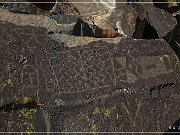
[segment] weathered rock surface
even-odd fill
[[[87,3],[83,4],[83,6],[79,4],[74,4],[77,8],[84,19],[90,23],[93,21],[100,27],[103,28],[117,28],[119,29],[119,33],[122,33],[128,36],[128,37],[132,37],[135,30],[136,24],[136,20],[138,17],[142,20],[147,20],[150,24],[152,26],[156,29],[157,32],[159,37],[162,38],[174,28],[176,24],[176,20],[172,15],[165,11],[156,7],[149,3],[128,3],[116,3],[114,7],[115,8],[108,7],[111,5],[105,4],[104,5],[103,1],[99,1],[102,3]],[[126,0],[122,1],[115,1],[118,2],[126,2]],[[70,1],[74,2],[74,0]]]
[[[165,36],[167,34],[174,28],[176,24],[176,20],[171,14],[166,11],[162,9],[160,9],[154,6],[153,3],[131,3],[125,0],[119,2],[128,2],[126,3],[115,3],[120,1],[116,0],[118,1],[113,0],[114,3],[107,3],[107,1],[99,0],[89,1],[83,0],[85,1],[79,0],[81,1],[68,0],[70,1],[58,1],[61,2],[69,2],[67,3],[50,3],[52,4],[56,4],[51,6],[46,3],[41,4],[19,3],[15,3],[11,4],[8,7],[9,10],[15,12],[27,13],[34,14],[40,14],[49,15],[47,16],[54,14],[65,14],[74,15],[78,16],[82,18],[89,24],[94,24],[103,29],[118,29],[119,34],[127,35],[129,37],[133,37],[136,27],[137,19],[140,18],[141,20],[145,20],[149,22],[152,27],[154,27],[157,32],[158,36],[161,38]],[[48,6],[51,9],[47,9]],[[146,24],[142,24],[140,25],[144,25]],[[30,1],[33,2],[35,1]]]
[[[46,29],[29,26],[19,26],[6,22],[1,22],[0,28],[1,34],[1,52],[0,56],[1,66],[0,72],[1,78],[1,105],[5,105],[19,98],[28,97],[32,97],[41,102],[45,101],[49,103],[46,110],[40,113],[35,113],[33,119],[29,120],[35,128],[31,129],[34,131],[40,131],[40,128],[36,129],[37,121],[41,119],[46,127],[45,131],[61,132],[62,131],[129,131],[156,131],[164,131],[179,118],[179,71],[179,60],[171,49],[164,40],[136,40],[128,38],[124,38],[119,42],[115,43],[108,43],[104,41],[97,41],[91,42],[85,45],[70,48],[62,46],[65,43],[54,42],[48,35]],[[17,124],[18,119],[14,120],[14,117],[19,115],[20,111],[15,111],[12,118],[8,118],[10,114],[6,113],[1,113],[1,117],[5,118],[1,126],[2,131],[8,131],[8,126],[5,121],[7,120],[12,122],[11,131],[26,131],[26,128],[21,128],[21,121]],[[150,128],[152,122],[154,126]],[[164,114],[162,119],[162,111]],[[141,124],[141,128],[137,127]]]
[[[69,15],[70,16],[61,15],[57,16],[60,18],[60,17],[64,19],[68,19],[71,23],[64,25],[63,22],[54,21],[57,19],[52,19],[57,17],[55,16],[49,17],[38,15],[29,15],[17,14],[11,13],[6,10],[0,8],[0,15],[2,16],[1,20],[6,21],[12,22],[16,24],[24,26],[28,25],[32,26],[43,27],[47,28],[48,32],[51,32],[65,34],[72,34],[73,29],[79,19],[79,17],[73,17]],[[73,18],[75,19],[72,19]]]
[[[94,25],[89,24],[77,16],[67,15],[59,14],[61,15],[54,15],[50,17],[48,17],[37,15],[29,15],[17,14],[11,13],[6,10],[0,8],[0,15],[2,16],[1,20],[5,21],[9,21],[19,25],[27,26],[26,25],[34,26],[43,27],[47,28],[48,32],[51,33],[58,33],[71,35],[80,36],[92,37],[107,38],[111,38],[120,36],[116,30],[106,29],[102,29]],[[66,19],[68,19],[69,24],[64,24]]]
[[[165,15],[156,18],[159,25],[155,25],[153,15],[162,11],[153,7],[139,4],[118,4],[115,10],[112,2],[107,10],[107,3],[98,4],[101,8],[92,7],[95,4],[86,4],[85,5],[93,8],[92,12],[87,8],[78,9],[78,4],[73,5],[81,12],[80,16],[76,16],[62,14],[54,15],[50,18],[42,15],[28,15],[11,13],[4,9],[0,8],[0,76],[0,132],[16,132],[20,131],[29,132],[131,132],[148,132],[179,131],[180,91],[180,67],[179,60],[175,53],[167,43],[162,39],[152,39],[150,40],[129,38],[134,35],[134,31],[140,30],[136,37],[144,36],[140,35],[144,28],[136,25],[138,17],[142,21],[142,25],[147,24],[147,20],[155,28],[159,37],[162,37],[172,29],[176,23],[170,14],[163,11],[161,12]],[[88,16],[81,16],[83,11],[88,11],[93,18],[88,21]],[[34,7],[45,10],[46,5],[37,5],[35,2]],[[166,25],[164,22],[168,19],[172,21]],[[108,29],[114,27],[118,27],[118,29]],[[98,10],[99,15],[93,12]],[[116,37],[117,31],[121,34]],[[121,37],[126,34],[128,37]],[[19,10],[24,8],[16,8]],[[99,0],[102,2],[106,0]],[[167,29],[162,28],[167,27]]]
[[[147,17],[149,18],[147,18],[150,23],[156,30],[159,36],[160,37],[162,38],[163,37],[175,27],[177,23],[175,18],[172,15],[165,11],[161,9],[159,9],[150,4],[141,4],[146,10],[148,14]]]

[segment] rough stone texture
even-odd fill
[[[123,33],[129,37],[132,37],[134,32],[135,32],[136,20],[138,16],[138,13],[132,5],[130,5],[119,3],[121,4],[117,4],[117,8],[115,9],[114,10],[111,15],[106,22],[109,24],[111,24],[112,27],[117,28],[119,29],[119,33]]]
[[[78,17],[74,16],[70,15],[72,16],[62,15],[58,15],[50,17],[53,19],[58,23],[56,24],[65,24],[63,25],[68,24],[69,24],[73,23],[77,21]]]
[[[36,14],[38,12],[38,8],[29,3],[20,3],[22,4],[16,3],[12,3],[11,5],[10,3],[8,7],[7,7],[9,11],[17,13],[23,13],[26,14],[24,13],[31,14]],[[40,8],[39,11],[40,13]]]
[[[54,8],[54,9],[51,10],[52,14],[59,14],[74,15],[79,16],[80,15],[79,11],[73,4],[69,2],[70,3],[57,3]],[[61,0],[60,2],[62,2]]]
[[[55,15],[50,18],[52,19],[56,22],[57,26],[58,28],[59,26],[59,33],[63,34],[72,35],[74,30],[74,28],[77,24],[78,22],[82,23],[80,21],[81,19],[79,17],[70,15]],[[81,25],[80,23],[79,25]]]
[[[58,24],[60,25],[58,25],[56,21],[53,19],[52,18],[40,15],[31,15],[17,14],[11,13],[6,10],[0,8],[0,10],[1,20],[6,21],[12,22],[18,25],[27,26],[25,25],[34,26],[47,28],[48,32],[53,32],[58,33],[67,34],[71,31],[72,31],[74,26],[76,23],[75,21],[74,23],[67,25],[69,26],[65,25]],[[65,15],[58,15],[63,17]],[[67,18],[69,18],[68,15]]]
[[[105,38],[103,37],[110,38],[116,37],[120,34],[117,33],[117,31],[109,29],[102,29],[94,25],[89,24],[78,17],[77,16],[73,18],[77,18],[76,20],[71,19],[70,18],[72,18],[72,15],[66,15],[66,16],[62,14],[60,15],[55,15],[56,18],[57,16],[65,19],[69,18],[72,23],[64,25],[63,23],[59,23],[57,19],[57,22],[55,21],[56,19],[51,19],[55,16],[47,17],[40,15],[33,15],[17,14],[9,12],[6,10],[0,8],[0,10],[1,20],[6,21],[12,22],[18,25],[26,26],[27,25],[47,28],[48,32],[51,34],[55,33],[56,34],[60,33],[63,34],[68,34],[78,36],[96,37]],[[83,41],[82,39],[81,43]]]
[[[119,29],[119,33],[123,33],[129,37],[132,37],[134,32],[135,32],[136,20],[138,16],[141,20],[146,20],[151,23],[149,24],[152,26],[156,29],[157,32],[159,37],[161,38],[163,37],[173,29],[177,23],[176,24],[176,20],[172,15],[165,11],[156,7],[151,3],[145,4],[141,3],[130,3],[130,2],[126,4],[120,3],[116,3],[114,7],[115,8],[110,8],[108,4],[104,4],[102,0],[101,3],[92,3],[78,4],[74,4],[75,6],[83,17],[88,23],[92,23],[92,21],[94,21],[96,25],[102,28],[117,28]],[[126,0],[122,1],[117,0],[116,2],[126,2]],[[74,0],[70,1],[74,2]],[[86,0],[83,1],[86,2]]]
[[[53,14],[62,14],[75,15],[79,15],[79,12],[72,3],[64,3],[69,1],[64,0],[60,0],[57,2],[60,2],[56,4],[56,0],[44,0],[46,1],[40,0],[18,0],[10,1],[12,0],[6,1],[10,3],[5,3],[5,0],[4,0],[2,5],[8,9],[9,11],[17,13],[34,14],[40,14],[44,15],[49,16]],[[25,2],[23,3],[17,3],[18,2]],[[17,2],[16,3],[12,3],[15,2]],[[41,3],[42,2],[44,3]]]
[[[102,98],[85,104],[72,106],[65,106],[59,105],[53,106],[55,107],[49,109],[50,117],[50,122],[52,126],[50,131],[54,131],[58,132],[62,131],[66,132],[68,131],[75,132],[79,131],[84,132],[90,131],[89,132],[97,131],[106,132],[125,132],[132,131],[136,132],[145,131],[150,132],[165,131],[170,127],[166,125],[171,125],[179,118],[179,114],[174,110],[179,111],[179,106],[177,105],[180,99],[172,100],[174,99],[154,100],[150,100],[149,102],[145,102],[139,98],[141,96],[135,94],[132,96],[124,95],[126,96],[121,96],[116,94],[112,97],[108,98]],[[62,99],[56,99],[56,104],[60,103]]]
[[[15,13],[23,13],[23,14],[45,14],[46,13],[46,10],[42,9],[30,3],[25,0],[20,0],[20,1],[19,0],[14,0],[14,1],[6,1],[10,3],[5,3],[3,5],[4,8],[8,9],[10,12],[15,12]],[[17,2],[23,2],[23,3],[17,3]],[[16,2],[16,3],[13,3],[13,2]],[[11,4],[10,2],[12,2]]]
[[[22,98],[26,96],[37,98],[40,102],[45,101],[49,102],[47,109],[42,112],[33,117],[41,120],[47,128],[43,131],[55,131],[59,132],[64,131],[127,131],[166,131],[179,117],[179,74],[179,60],[171,49],[164,40],[136,40],[128,38],[121,39],[121,42],[113,43],[108,43],[104,41],[97,41],[91,42],[85,45],[70,48],[62,46],[64,43],[54,42],[47,34],[47,29],[29,26],[18,26],[11,23],[1,21],[0,29],[1,33],[0,40],[1,45],[0,60],[1,64],[0,73],[0,77],[1,84],[5,84],[6,81],[10,79],[13,84],[4,86],[1,92],[1,105],[4,105],[15,100],[17,98]],[[1,113],[2,120],[1,131],[9,131],[7,120],[11,122],[11,131],[26,131],[26,129],[21,127],[20,123],[16,124],[18,120],[15,119],[19,112],[14,112],[13,116],[7,113]],[[35,128],[34,131],[40,131],[40,128]],[[34,126],[39,122],[36,119]]]
[[[106,22],[108,18],[111,14],[113,11],[113,9],[108,7],[102,3],[99,2],[102,1],[100,0],[92,0],[94,1],[88,0],[69,0],[69,2],[83,2],[81,3],[73,3],[73,4],[77,9],[84,20],[89,23],[92,24],[93,20],[94,21],[96,25],[102,28],[112,28],[112,26],[107,23]],[[94,2],[94,3],[83,3],[84,2]],[[95,2],[98,2],[100,3],[95,3]]]
[[[146,10],[148,14],[147,17],[149,18],[147,18],[150,23],[156,30],[159,36],[159,37],[163,37],[174,28],[177,23],[175,18],[172,15],[165,11],[161,9],[159,9],[155,7],[151,4],[141,4]]]
[[[83,18],[87,23],[92,24],[93,24],[93,22],[99,27],[103,29],[113,29],[118,28],[119,35],[120,34],[127,35],[128,37],[132,37],[135,31],[137,17],[138,17],[143,20],[147,20],[150,24],[150,25],[154,27],[157,32],[159,37],[161,38],[165,36],[167,34],[175,27],[176,23],[176,19],[170,14],[162,9],[160,9],[156,7],[151,3],[131,3],[126,0],[121,1],[117,0],[113,0],[114,3],[108,3],[104,0],[95,0],[91,1],[87,0],[81,0],[77,1],[73,0],[69,0],[68,3],[60,3],[56,4],[52,10],[45,8],[50,7],[48,4],[37,5],[37,4],[31,5],[33,4],[27,3],[22,4],[16,3],[11,4],[8,7],[9,10],[15,12],[27,13],[32,14],[39,14],[48,15],[48,16],[52,14],[64,14],[75,15]],[[115,3],[116,2],[128,2],[126,3]],[[61,0],[58,2],[68,2],[66,1],[61,1]],[[76,2],[74,3],[69,3],[71,2]],[[90,3],[93,2],[95,3]],[[53,7],[52,5],[51,8]]]
[[[82,35],[78,33],[78,37],[67,35],[74,27],[76,19],[69,20],[72,27],[65,28],[64,22],[60,21],[61,26],[51,19],[47,17],[34,15],[26,15],[10,13],[3,9],[0,9],[0,51],[0,132],[30,131],[59,132],[122,132],[133,131],[140,132],[144,131],[149,132],[178,131],[180,126],[178,123],[180,116],[179,94],[180,81],[180,66],[179,61],[174,52],[170,47],[163,39],[151,40],[138,40],[126,37],[108,38],[80,37]],[[115,10],[110,8],[99,15],[95,14],[96,19],[101,16],[96,23],[105,28],[117,26],[117,21],[121,20],[118,26],[119,30],[122,28],[125,35],[131,36],[135,30],[135,21],[138,15],[140,19],[149,18],[149,23],[154,24],[154,20],[150,17],[156,12],[151,12],[148,7],[146,11],[144,5],[124,4]],[[163,31],[160,22],[165,22],[167,16],[173,20],[167,13],[162,12],[166,14],[160,20],[157,26],[153,25],[157,30],[160,37],[172,29],[176,21],[171,21],[172,24],[168,24],[167,29]],[[21,99],[29,97],[35,100],[34,105],[24,105],[25,110],[16,106],[17,99]],[[34,108],[36,110],[29,119],[27,116],[27,112]],[[99,10],[103,10],[108,5],[104,4],[100,4]],[[71,16],[60,15],[62,18]],[[108,22],[111,17],[112,22]],[[78,25],[77,29],[82,25]],[[26,114],[22,113],[26,110]],[[117,12],[117,17],[114,16]]]
[[[64,45],[70,47],[72,47],[80,45],[86,45],[91,42],[94,41],[101,41],[99,40],[104,41],[110,43],[114,43],[116,44],[121,41],[122,38],[121,37],[113,38],[102,38],[86,37],[79,37],[71,36],[63,34],[58,34],[56,33],[49,36],[50,37],[54,40],[58,42],[64,42]]]

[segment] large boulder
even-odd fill
[[[10,23],[1,21],[0,29],[2,32],[0,37],[1,49],[0,56],[1,67],[0,71],[1,79],[1,116],[4,120],[0,123],[2,131],[9,131],[9,122],[11,122],[11,131],[50,131],[54,132],[69,131],[77,132],[82,131],[140,131],[164,131],[179,118],[179,74],[179,60],[175,54],[165,41],[161,39],[157,40],[136,40],[129,38],[123,38],[116,43],[97,40],[92,41],[88,43],[74,47],[65,47],[63,42],[60,41],[56,42],[49,37],[45,28],[29,26],[20,26]],[[18,109],[13,111],[13,115],[9,112],[3,112],[4,108],[14,108],[14,101],[19,102],[20,98],[25,105],[23,109]],[[32,104],[28,105],[28,98],[34,99],[38,108],[34,108]],[[47,103],[43,110],[38,109],[40,103]],[[43,121],[42,127],[37,128],[38,120]],[[149,128],[147,127],[153,123],[153,127]],[[23,121],[26,123],[23,126]],[[10,119],[7,118],[11,115]]]
[[[161,38],[173,28],[176,23],[171,15],[162,10],[163,15],[158,18],[156,17],[158,24],[156,25],[152,15],[158,14],[162,11],[152,5],[145,5],[138,3],[123,3],[125,4],[103,3],[107,0],[99,0],[100,4],[94,3],[83,3],[82,9],[78,8],[81,4],[70,3],[79,10],[80,15],[75,16],[67,12],[62,14],[58,10],[50,17],[34,14],[22,14],[6,11],[6,5],[0,9],[0,72],[0,131],[3,132],[95,132],[160,132],[169,131],[174,132],[179,131],[179,114],[180,108],[179,104],[180,68],[179,60],[175,53],[167,42]],[[130,37],[135,36],[143,38],[142,34],[145,30],[147,34],[151,33],[145,29],[147,24],[155,29],[158,39],[134,39]],[[49,13],[49,10],[42,9],[41,5],[26,3],[36,8]],[[88,6],[93,8],[93,10],[87,9]],[[178,30],[173,34],[178,35]],[[177,37],[176,42],[179,45]],[[97,4],[98,8],[93,5]]]

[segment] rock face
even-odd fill
[[[103,4],[106,2],[102,0],[100,0],[98,4],[90,3],[86,3],[82,6],[79,4],[74,4],[75,6],[83,17],[91,24],[94,20],[98,27],[105,28],[118,28],[120,31],[120,33],[123,33],[129,37],[132,37],[135,30],[136,24],[136,20],[139,16],[142,20],[147,20],[150,24],[152,26],[156,29],[157,32],[159,37],[161,38],[163,37],[174,28],[176,24],[176,20],[172,15],[165,11],[161,9],[154,7],[152,3],[150,4],[144,3],[146,4],[140,3],[133,3],[127,2],[128,4],[124,3],[120,3],[112,4],[114,3],[109,3]],[[126,2],[126,0],[122,1],[116,1],[117,2]],[[75,0],[71,0],[72,3]],[[90,2],[88,1],[83,1],[86,2]],[[112,1],[112,2],[116,2],[114,1],[116,0]],[[113,4],[114,6],[110,5]]]
[[[135,40],[127,38],[122,39],[118,44],[109,43],[102,41],[95,41],[90,43],[85,46],[68,48],[63,46],[63,42],[59,43],[54,41],[49,38],[44,28],[16,26],[6,22],[1,22],[1,60],[1,83],[5,84],[1,93],[1,105],[6,104],[13,101],[17,98],[30,97],[35,97],[41,102],[46,101],[50,103],[44,113],[47,113],[49,120],[43,120],[49,122],[50,126],[50,131],[57,132],[72,130],[69,131],[99,131],[130,131],[124,127],[129,121],[133,131],[165,131],[176,119],[179,113],[166,111],[167,116],[160,121],[160,115],[154,112],[157,106],[163,106],[157,108],[163,111],[164,105],[169,108],[173,103],[173,108],[178,109],[178,102],[179,92],[178,88],[179,84],[179,61],[169,46],[162,40]],[[154,123],[154,127],[147,128],[148,122],[151,117],[159,120]],[[106,127],[102,126],[114,122],[118,127]],[[139,128],[135,125],[141,121],[147,125]],[[129,116],[128,111],[136,113],[134,117]],[[129,111],[131,103],[135,110]],[[6,126],[2,126],[2,131],[7,131]],[[163,121],[168,122],[160,126],[159,122],[165,123]],[[127,117],[127,120],[122,120],[121,117]],[[116,123],[124,123],[124,126],[121,126]],[[20,129],[14,127],[16,132]],[[127,101],[121,97],[127,97]],[[86,121],[87,124],[80,125]],[[79,128],[72,126],[76,124]],[[41,113],[36,117],[40,118]],[[157,130],[158,125],[161,127]],[[148,114],[152,111],[152,115]],[[153,104],[152,107],[148,105]],[[139,114],[142,113],[143,117]],[[169,117],[174,116],[174,118]]]
[[[93,23],[97,26],[102,29],[117,29],[119,33],[125,35],[129,37],[133,37],[133,35],[135,32],[137,25],[137,19],[143,20],[149,22],[152,27],[157,31],[158,37],[162,38],[166,35],[174,28],[177,23],[175,18],[169,13],[163,10],[156,7],[151,3],[129,3],[131,2],[125,0],[123,1],[114,0],[109,3],[107,1],[101,0],[88,1],[84,0],[76,1],[72,0],[66,1],[59,0],[60,3],[51,3],[52,5],[47,4],[49,3],[43,3],[39,4],[35,3],[31,4],[32,3],[13,3],[8,5],[7,7],[10,11],[15,12],[25,13],[32,14],[43,14],[49,16],[53,14],[57,15],[60,14],[76,15],[82,18],[89,24],[93,24]],[[141,23],[141,27],[144,28],[145,23]],[[119,2],[128,2],[126,3],[117,3]],[[29,2],[34,2],[33,0]],[[141,33],[139,32],[139,34],[143,34]],[[140,31],[144,32],[143,30]]]
[[[0,132],[102,132],[150,132],[179,131],[179,127],[180,95],[179,91],[180,83],[180,64],[177,56],[171,47],[162,37],[168,33],[175,26],[176,21],[170,14],[151,5],[145,5],[138,3],[118,4],[108,3],[104,0],[100,0],[97,8],[91,3],[85,3],[80,10],[80,4],[73,3],[80,14],[76,15],[65,13],[50,14],[49,18],[43,14],[31,13],[27,15],[19,13],[22,5],[17,6],[18,13],[10,12],[6,10],[6,6],[0,9],[0,79]],[[158,39],[132,39],[133,35],[143,38],[145,32],[150,33],[147,29],[147,25],[154,28],[157,35]],[[49,13],[49,10],[42,9],[47,5],[25,3],[39,10]],[[93,17],[94,13],[97,21],[88,20],[88,17]],[[155,14],[160,15],[162,12],[162,16],[151,17]],[[166,19],[168,23],[165,24]]]
[[[156,29],[159,37],[163,37],[174,28],[177,23],[176,24],[176,20],[172,15],[161,9],[156,8],[149,4],[143,4],[144,10],[145,8],[148,14],[147,16],[151,25]],[[168,17],[168,22],[167,20]]]

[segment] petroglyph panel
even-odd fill
[[[124,39],[117,44],[109,43],[102,41],[95,41],[86,45],[69,48],[64,46],[64,43],[56,42],[47,36],[47,33],[44,28],[39,28],[27,26],[28,27],[17,26],[9,23],[1,22],[1,35],[5,38],[0,38],[1,42],[1,52],[0,59],[2,67],[0,70],[1,78],[0,77],[2,84],[9,79],[13,82],[13,88],[9,87],[5,88],[11,90],[11,94],[3,97],[1,101],[9,101],[14,99],[14,97],[19,97],[29,95],[37,97],[41,100],[48,100],[54,95],[60,93],[70,93],[92,91],[97,91],[101,89],[110,91],[116,87],[122,88],[131,85],[151,86],[158,85],[165,82],[173,82],[177,81],[179,68],[178,61],[171,50],[164,41],[159,40],[155,41],[142,40]],[[156,47],[151,45],[156,43]],[[163,76],[169,76],[170,79],[166,77]],[[3,91],[4,95],[7,91]]]
[[[73,92],[91,90],[109,86],[114,84],[114,82],[113,67],[111,58],[110,53],[107,47],[91,47],[93,48],[86,47],[88,48],[76,49],[78,48],[69,49],[68,51],[60,50],[55,52],[47,51],[51,54],[55,53],[55,56],[51,57],[51,56],[46,57],[49,59],[43,59],[40,64],[42,68],[44,79],[45,77],[46,90],[50,90],[50,89],[54,90],[57,89],[60,93],[63,92]],[[47,75],[52,76],[48,79]],[[51,88],[47,86],[51,84]]]

